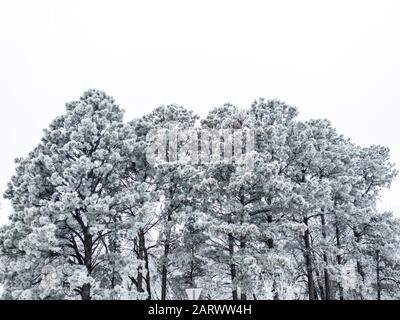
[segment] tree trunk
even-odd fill
[[[146,277],[146,287],[148,295],[147,301],[152,299],[151,288],[151,278],[149,266],[149,259],[148,252],[147,248],[145,248],[144,255],[145,263],[145,267],[147,272]]]
[[[306,224],[307,228],[303,237],[304,241],[305,249],[304,253],[305,259],[307,278],[308,288],[308,292],[309,300],[316,300],[316,293],[314,285],[313,272],[311,253],[310,236],[309,230],[308,227],[308,219],[304,217],[304,223]]]
[[[172,220],[172,212],[168,212],[166,231],[165,242],[164,247],[164,251],[162,263],[161,286],[161,300],[166,300],[167,298],[167,292],[168,272],[169,256],[171,245],[171,228],[170,223]]]
[[[339,250],[340,250],[341,246],[340,237],[340,231],[338,226],[336,223],[336,245]],[[338,283],[339,294],[339,298],[340,300],[344,300],[344,294],[342,285],[340,281]],[[338,254],[336,258],[337,258],[337,262],[339,266],[340,265],[342,264],[342,258],[340,254]]]
[[[274,273],[273,278],[273,283],[272,287],[273,297],[274,300],[280,300],[279,295],[279,293],[277,289],[277,286],[276,277]],[[268,249],[273,249],[274,247],[274,241],[272,238],[268,238],[266,243],[268,247]],[[267,219],[268,223],[272,223],[272,216],[270,215],[268,215]]]
[[[377,290],[377,300],[381,300],[381,286],[380,269],[380,251],[378,250],[376,250],[376,272]]]
[[[88,227],[87,226],[84,230],[84,261],[87,271],[88,275],[91,275],[92,271],[92,255],[93,239]],[[91,288],[90,284],[85,284],[82,286],[81,293],[81,299],[84,300],[91,300]]]
[[[361,261],[357,260],[357,271],[361,277],[363,282],[365,282],[365,275]],[[362,242],[361,241],[361,237],[359,233],[355,231],[354,230],[355,241],[358,243]]]
[[[356,268],[357,272],[361,277],[362,282],[360,285],[358,294],[361,300],[364,300],[363,292],[362,288],[364,287],[365,281],[365,274],[363,266],[361,262],[357,256],[356,264]],[[361,237],[360,233],[355,230],[355,227],[354,229],[354,234],[356,244],[361,242]]]
[[[164,246],[164,250],[162,270],[161,293],[161,300],[166,300],[167,296],[167,288],[168,268],[168,259],[170,248],[170,233],[168,232]]]
[[[91,288],[90,284],[85,284],[82,286],[81,293],[81,299],[84,300],[91,300]]]
[[[142,261],[144,261],[145,243],[145,237],[143,229],[140,229],[138,233],[138,259]],[[143,266],[139,266],[138,269],[137,289],[138,292],[144,292],[143,285],[143,278],[144,280],[143,273]]]
[[[191,250],[190,273],[189,276],[189,284],[192,288],[196,287],[194,276],[195,268],[195,255],[193,247]]]
[[[235,284],[237,273],[236,266],[233,260],[234,256],[234,238],[231,233],[230,235],[229,233],[228,238],[229,249],[230,263],[230,272],[232,284],[234,287],[232,291],[232,294],[233,300],[238,300],[238,296],[237,287],[236,289]]]
[[[365,274],[361,263],[358,259],[357,264],[357,271],[360,275],[362,278],[363,283],[365,280]]]
[[[323,259],[325,264],[324,271],[324,276],[325,292],[325,296],[324,294],[325,300],[330,300],[331,293],[330,292],[330,279],[328,270],[327,265],[328,267],[328,258],[325,250],[323,253]],[[326,242],[327,236],[326,231],[326,227],[325,218],[324,214],[321,214],[322,234],[323,237]]]

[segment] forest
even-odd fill
[[[16,159],[15,174],[11,178],[4,196],[12,205],[8,224],[0,228],[0,283],[3,288],[1,299],[16,300],[186,300],[186,288],[202,288],[202,300],[367,300],[400,299],[400,223],[393,213],[380,211],[379,202],[383,190],[390,187],[398,172],[390,161],[390,149],[379,145],[361,146],[342,136],[327,119],[297,120],[298,109],[281,101],[258,99],[244,110],[228,104],[212,109],[204,119],[184,107],[173,105],[160,106],[139,119],[124,119],[124,111],[106,92],[90,89],[77,100],[66,104],[65,113],[54,119],[35,148],[26,156]],[[237,132],[235,148],[226,148],[227,135],[207,136],[212,148],[202,142],[187,147],[188,136],[161,135],[167,131],[175,133],[192,131],[197,137],[203,132]],[[193,156],[198,150],[203,154],[194,161],[185,161],[187,155]],[[253,132],[253,141],[246,140],[245,132]],[[172,152],[177,148],[184,150],[178,157]],[[156,157],[150,161],[150,150]]]

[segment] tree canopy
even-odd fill
[[[400,223],[390,212],[380,212],[377,205],[382,190],[389,187],[397,173],[391,161],[388,148],[376,145],[363,147],[340,135],[330,122],[324,119],[301,121],[297,119],[298,109],[276,100],[257,100],[247,109],[239,109],[229,104],[213,109],[203,120],[191,111],[176,105],[162,106],[139,119],[124,123],[124,112],[109,95],[99,90],[87,90],[79,100],[66,104],[66,112],[51,123],[38,145],[26,156],[16,160],[16,171],[9,184],[4,196],[12,205],[9,223],[0,229],[0,282],[3,286],[3,299],[184,299],[186,288],[203,288],[202,299],[252,299],[400,299]],[[182,161],[197,151],[204,152],[194,161]],[[149,162],[149,149],[159,158]],[[251,130],[253,136],[251,144],[245,135]],[[175,155],[176,148],[186,151]],[[230,138],[236,142],[226,146]]]

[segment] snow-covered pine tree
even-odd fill
[[[182,141],[177,137],[180,132],[193,128],[198,118],[193,112],[181,107],[172,105],[158,107],[137,122],[137,128],[142,134],[147,136],[147,147],[150,143],[165,142],[164,146],[159,145],[159,149],[156,148],[156,159],[149,172],[152,183],[158,192],[160,201],[157,209],[152,212],[157,222],[156,227],[158,239],[155,244],[157,258],[154,262],[158,271],[158,278],[156,294],[161,300],[172,299],[177,296],[184,297],[184,288],[174,285],[171,279],[175,270],[174,264],[183,265],[182,260],[186,257],[174,253],[179,251],[182,228],[185,224],[186,217],[192,209],[192,202],[191,191],[196,182],[197,170],[193,164],[178,160],[176,152],[183,146],[177,144],[190,143],[186,141]],[[151,130],[155,132],[154,136],[148,135]],[[180,289],[175,293],[172,288]],[[150,159],[146,159],[148,164]]]
[[[251,110],[239,110],[231,104],[212,110],[203,122],[203,128],[212,129],[253,130],[255,137],[255,150],[241,155],[241,150],[234,150],[234,161],[214,161],[206,169],[206,178],[203,182],[204,198],[203,210],[207,213],[210,244],[209,256],[222,272],[230,275],[224,281],[230,284],[232,299],[280,298],[280,294],[285,296],[290,277],[280,276],[283,270],[288,271],[283,274],[289,275],[290,263],[284,250],[286,243],[278,241],[287,228],[287,224],[282,222],[290,210],[290,182],[283,174],[287,161],[286,138],[290,123],[296,114],[296,110],[278,101],[265,101],[261,100],[254,103]],[[246,170],[242,170],[243,161],[249,156],[253,157],[254,165]]]
[[[114,297],[114,292],[124,289],[121,285],[127,272],[126,267],[133,263],[125,261],[120,246],[119,236],[124,226],[121,220],[119,198],[123,197],[125,189],[120,176],[128,162],[124,155],[132,146],[126,134],[123,122],[123,112],[115,103],[113,99],[101,91],[89,90],[78,100],[66,105],[67,113],[55,119],[45,133],[41,142],[27,157],[17,161],[17,171],[11,182],[5,195],[12,203],[14,211],[11,217],[11,223],[2,235],[1,247],[11,260],[12,266],[5,280],[5,294],[12,298],[31,298],[36,299],[59,298],[75,298],[77,295],[83,299]]]

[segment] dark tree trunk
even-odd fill
[[[314,283],[313,272],[312,259],[311,254],[310,233],[308,227],[308,219],[306,218],[305,217],[304,222],[306,224],[307,228],[303,237],[304,241],[305,249],[304,253],[306,268],[308,291],[309,300],[316,300],[316,292]]]
[[[327,265],[328,267],[328,259],[327,254],[324,250],[323,255],[323,259],[325,264],[324,271],[324,276],[325,292],[325,296],[324,294],[325,300],[330,300],[331,295],[330,291],[330,279],[328,270]],[[324,214],[321,214],[322,234],[322,235],[325,241],[327,237],[326,231],[326,227],[325,218]]]
[[[380,268],[380,251],[378,250],[376,250],[376,272],[377,290],[377,300],[381,300],[381,289],[382,291],[381,285]]]
[[[357,261],[357,271],[360,275],[362,279],[363,283],[365,280],[365,274],[363,268],[363,267],[360,261]]]
[[[275,277],[275,275],[274,274],[273,283],[273,289],[272,287],[273,295],[273,299],[276,300],[280,300],[279,295],[279,293],[277,289],[277,285]],[[266,244],[267,242],[268,249],[273,249],[274,247],[274,241],[272,238],[268,238]],[[267,219],[268,223],[272,223],[273,220],[271,215],[268,215]]]
[[[194,253],[194,249],[192,247],[191,252],[190,270],[189,279],[189,284],[193,289],[196,286],[194,277],[195,267],[195,263],[194,259],[195,259]]]
[[[338,226],[336,223],[336,245],[339,250],[340,250],[341,246],[340,237],[340,231]],[[339,298],[340,300],[344,300],[344,294],[342,285],[340,281],[338,283],[339,294]],[[342,256],[339,254],[336,256],[338,265],[341,265],[342,263]]]
[[[91,300],[91,288],[90,284],[85,284],[82,286],[81,293],[81,299],[84,300]]]
[[[229,251],[230,261],[230,274],[233,287],[235,284],[237,273],[236,265],[235,264],[233,260],[234,256],[234,238],[230,233],[228,236]],[[235,287],[232,291],[232,296],[233,300],[238,300],[238,293],[236,288]]]
[[[361,263],[361,261],[357,260],[357,271],[361,277],[363,282],[365,282],[365,275],[363,267]],[[354,231],[355,241],[358,243],[362,242],[361,241],[361,236],[358,232]]]
[[[146,251],[145,244],[145,237],[143,229],[140,229],[138,233],[138,259],[142,261],[144,261],[145,249]],[[144,292],[143,283],[144,278],[143,275],[143,268],[141,265],[138,269],[137,289],[138,292]]]
[[[93,239],[88,227],[87,226],[84,230],[84,262],[89,276],[92,272],[92,263],[93,243]],[[91,288],[90,284],[84,284],[82,287],[81,292],[81,296],[82,300],[91,300]]]
[[[151,288],[151,278],[149,266],[149,260],[148,251],[146,247],[144,253],[145,263],[145,267],[147,272],[146,277],[146,288],[148,293],[148,297],[147,300],[151,300],[152,299]]]
[[[273,281],[273,290],[272,288],[273,296],[273,300],[277,301],[280,300],[279,293],[277,289],[277,283],[275,279]]]
[[[162,263],[161,280],[161,300],[166,300],[167,298],[167,294],[168,274],[169,256],[171,245],[171,232],[170,225],[169,225],[172,220],[172,212],[170,211],[168,212],[166,233],[164,247],[164,251]]]
[[[357,272],[361,277],[362,282],[362,286],[364,285],[365,281],[365,274],[363,266],[360,260],[357,257],[356,264],[356,268]],[[354,234],[356,244],[361,242],[361,234],[354,229]],[[364,300],[364,298],[362,290],[361,289],[358,293],[360,299],[363,300]]]
[[[168,269],[168,260],[170,248],[170,235],[168,232],[168,234],[165,241],[164,248],[163,262],[162,268],[161,295],[161,300],[166,300],[167,296],[167,289]]]

